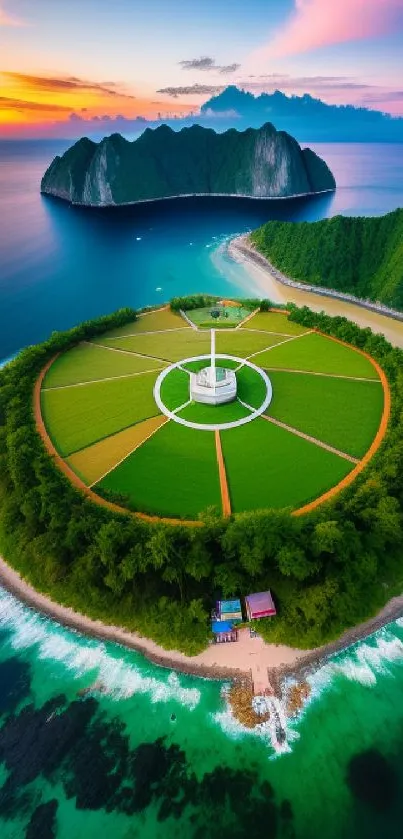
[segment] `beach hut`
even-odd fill
[[[214,636],[214,642],[217,643],[234,642],[238,640],[238,632],[232,625],[232,621],[212,621],[211,626],[212,631]]]
[[[229,600],[222,600],[217,602],[216,607],[216,616],[219,621],[242,621],[242,614],[241,603],[239,599],[233,599]]]
[[[245,603],[248,620],[252,620],[275,615],[276,614],[276,610],[270,590],[265,592],[255,593],[248,595],[245,599]]]

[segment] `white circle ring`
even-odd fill
[[[167,408],[161,398],[160,392],[163,381],[173,370],[182,368],[182,365],[197,361],[210,360],[211,355],[202,355],[194,357],[186,358],[172,364],[161,372],[156,381],[154,387],[154,399],[161,412],[168,418],[181,425],[198,430],[216,431],[217,430],[226,430],[243,425],[252,421],[261,415],[267,408],[271,402],[273,393],[271,381],[265,372],[254,364],[247,360],[229,355],[217,354],[215,359],[228,360],[239,362],[240,366],[246,366],[252,369],[260,375],[264,382],[266,387],[266,395],[264,400],[260,407],[245,417],[231,422],[215,424],[205,424],[192,422],[180,417],[172,411]]]

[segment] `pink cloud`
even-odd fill
[[[266,47],[259,51],[269,57],[280,57],[305,52],[328,45],[385,34],[392,31],[399,15],[403,10],[403,0],[295,0],[295,11]]]

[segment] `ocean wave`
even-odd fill
[[[149,694],[152,703],[166,702],[174,700],[192,710],[199,704],[201,694],[199,689],[184,687],[176,673],[172,672],[160,679],[141,671],[129,658],[138,654],[122,651],[122,656],[118,657],[119,646],[115,645],[112,652],[105,643],[94,641],[62,627],[25,606],[4,590],[0,590],[0,625],[12,632],[8,642],[14,651],[22,651],[35,647],[35,654],[39,660],[57,663],[67,671],[73,679],[89,678],[95,690],[99,690],[117,700],[126,699],[136,694]],[[144,662],[144,667],[158,669],[153,665]]]

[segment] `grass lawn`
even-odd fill
[[[383,390],[380,382],[365,382],[316,376],[305,374],[271,372],[270,377],[273,387],[273,399],[266,413],[355,457],[362,457],[369,447],[378,430],[383,408]]]
[[[180,417],[192,422],[209,424],[213,425],[235,421],[251,414],[237,401],[222,405],[216,406],[193,402],[177,414]]]
[[[125,429],[102,440],[70,456],[67,461],[71,467],[88,486],[100,480],[105,473],[112,468],[137,447],[142,444],[144,440],[166,421],[165,417],[158,415]]]
[[[92,344],[80,344],[59,356],[49,369],[44,381],[43,388],[66,386],[82,382],[91,381],[111,377],[116,377],[134,373],[159,369],[163,366],[160,362],[117,353]]]
[[[221,307],[212,306],[187,311],[186,314],[191,321],[199,328],[230,328],[236,326],[250,314],[251,310],[243,307],[225,307],[226,318],[224,315],[219,318],[212,318],[210,312],[217,307],[221,312]]]
[[[246,366],[244,366],[236,373],[237,381],[237,395],[242,401],[254,408],[259,408],[262,404],[265,398],[267,392],[265,383],[262,378],[257,372]]]
[[[96,340],[101,344],[120,348],[130,352],[139,353],[169,361],[177,361],[185,358],[204,354],[210,352],[211,341],[209,332],[199,333],[189,327],[189,328],[178,331],[162,333],[138,335],[134,337],[124,337],[113,340],[102,337]]]
[[[158,515],[188,518],[195,518],[202,511],[211,506],[217,506],[221,511],[221,501],[214,434],[210,432],[201,432],[182,427],[173,422],[168,422],[149,440],[104,479],[98,486],[114,492],[126,495],[130,504],[134,509]]]
[[[258,366],[268,369],[275,368],[284,368],[327,373],[353,377],[379,378],[371,362],[352,348],[344,346],[316,333],[311,333],[305,336],[288,342],[256,356],[253,360]]]
[[[209,365],[209,359],[204,359],[206,360],[190,362],[183,365],[185,369],[194,372],[198,371]],[[239,365],[240,362],[227,359],[217,359],[216,363],[218,367],[223,367],[229,369],[236,369]]]
[[[262,418],[240,427],[221,432],[221,438],[233,512],[267,508],[298,507],[315,498],[339,482],[352,468],[352,464],[290,433],[271,424]]]
[[[60,454],[66,456],[127,427],[135,423],[157,415],[159,412],[153,396],[153,387],[158,373],[148,373],[141,376],[95,383],[72,389],[50,390],[42,391],[42,411],[47,430]]]
[[[244,325],[241,329],[250,330],[256,329],[259,330],[265,330],[286,335],[297,335],[307,331],[307,328],[298,324],[294,323],[288,319],[286,315],[280,313],[266,312],[259,312]]]
[[[245,358],[251,354],[262,350],[269,346],[274,345],[285,339],[280,336],[242,330],[237,330],[234,332],[218,332],[216,336],[216,353],[227,353],[234,356]]]
[[[170,329],[185,328],[189,326],[185,320],[179,315],[168,308],[160,311],[152,312],[141,315],[133,322],[109,331],[104,335],[110,337],[124,335],[128,335]]]
[[[168,409],[172,411],[184,404],[190,397],[190,375],[182,370],[174,369],[163,381],[161,386],[160,393],[162,400]]]

